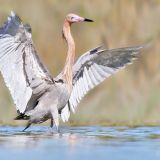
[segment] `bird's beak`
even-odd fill
[[[74,16],[71,21],[72,23],[81,22],[93,22],[93,20],[86,18],[85,18],[78,16]]]
[[[90,19],[84,18],[84,22],[94,22],[94,21]]]

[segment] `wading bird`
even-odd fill
[[[84,22],[93,22],[92,20],[81,17],[75,14],[68,14],[64,20],[63,31],[62,33],[68,47],[66,62],[62,71],[57,77],[53,78],[38,56],[33,44],[30,25],[22,23],[21,19],[12,11],[8,19],[0,29],[0,69],[7,87],[8,87],[17,109],[18,115],[15,119],[18,120],[28,120],[28,124],[24,130],[28,128],[33,123],[41,123],[51,118],[51,128],[54,124],[58,129],[60,117],[64,122],[69,120],[71,110],[75,112],[75,109],[82,98],[89,91],[105,79],[119,70],[136,58],[140,50],[144,46],[139,46],[124,48],[104,50],[99,47],[92,49],[84,54],[74,63],[75,55],[75,43],[73,37],[72,37],[70,28],[73,23]]]

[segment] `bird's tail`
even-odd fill
[[[14,118],[14,120],[29,120],[30,117],[24,114],[20,113],[17,117]]]

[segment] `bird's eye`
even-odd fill
[[[75,19],[73,18],[75,17],[71,17],[71,20]]]

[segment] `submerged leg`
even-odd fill
[[[30,121],[26,124],[28,125],[24,128],[23,132],[28,128],[30,127],[32,123]]]

